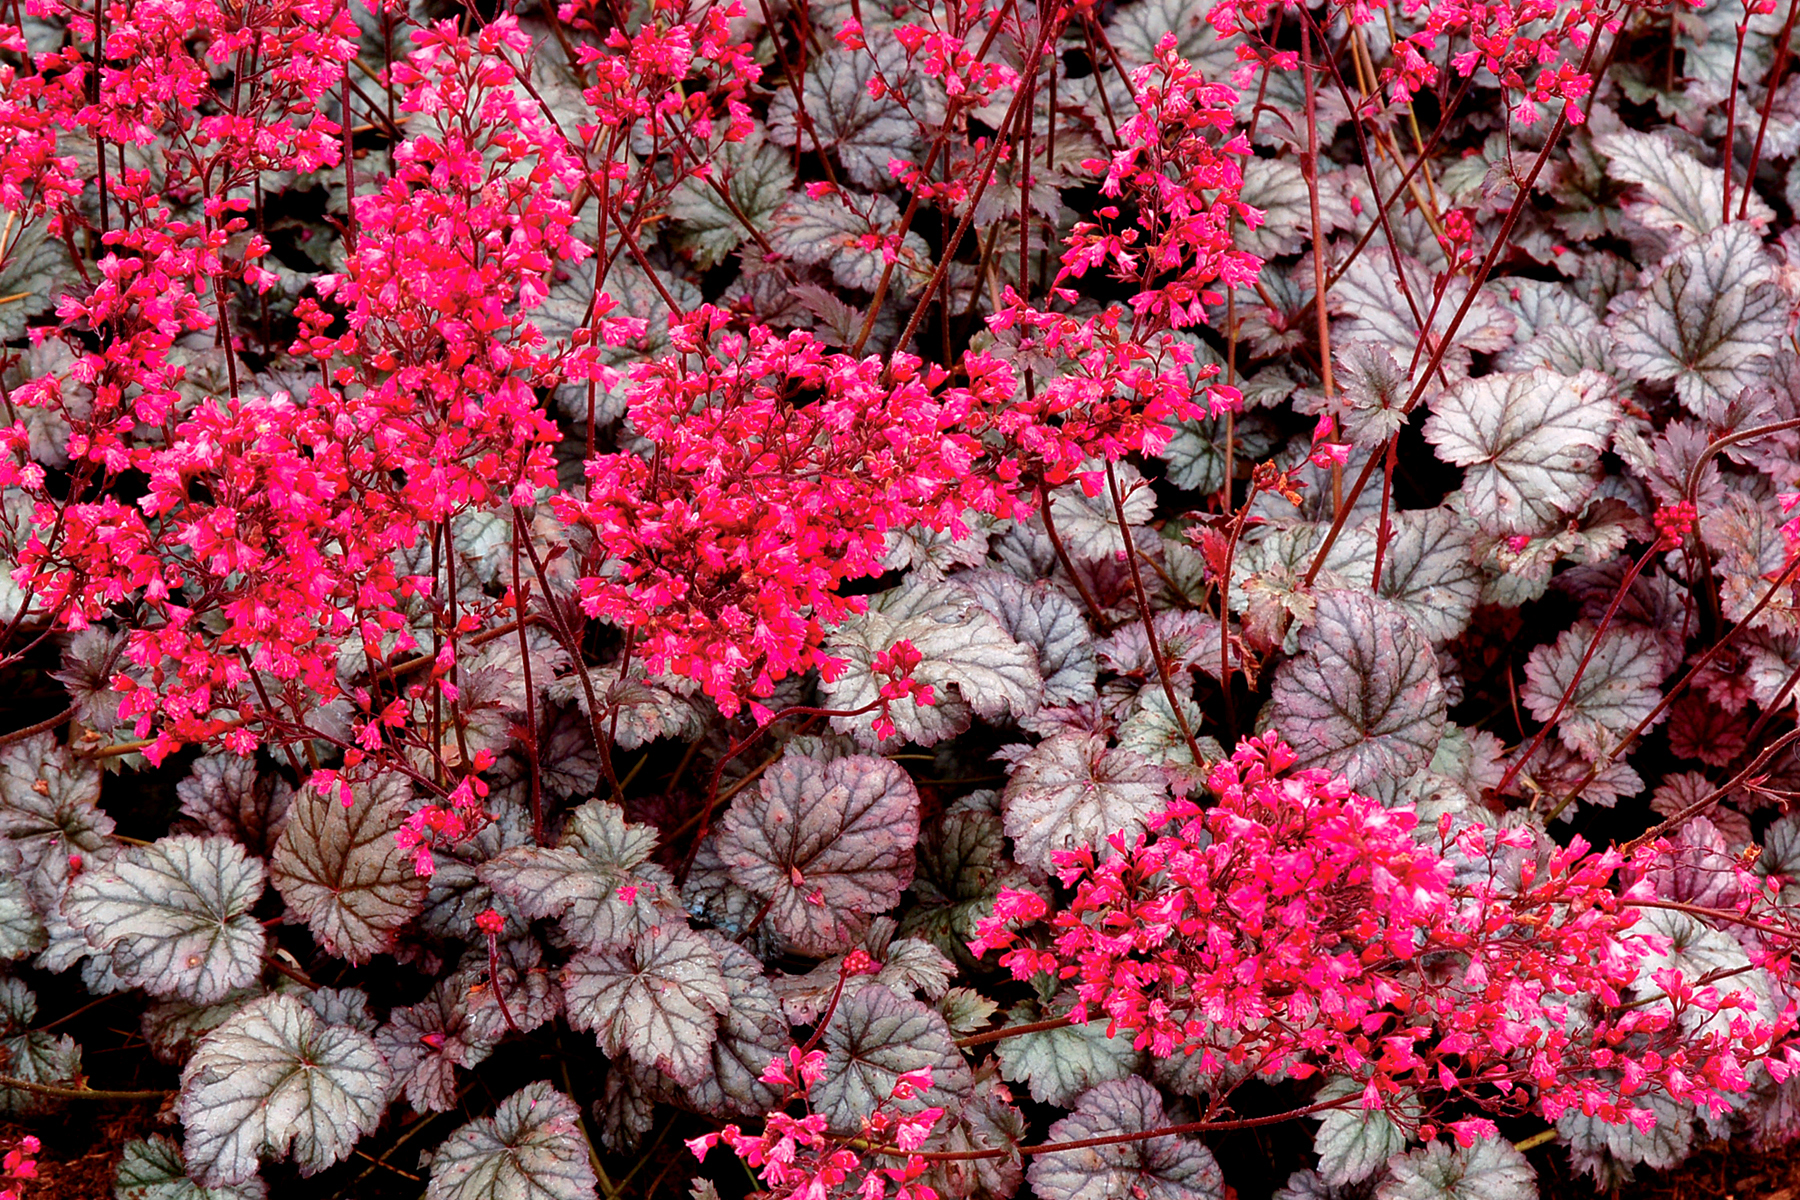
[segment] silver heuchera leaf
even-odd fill
[[[872,95],[869,88],[879,68],[887,80],[899,82],[914,77],[897,43],[889,39],[871,40],[869,52],[851,52],[834,45],[812,59],[803,84],[808,120],[801,121],[793,88],[778,89],[770,105],[768,120],[771,138],[780,144],[813,151],[816,136],[820,150],[834,150],[849,179],[863,187],[880,188],[893,185],[888,163],[894,158],[913,160],[920,140],[919,123],[893,97]],[[925,112],[914,97],[915,112]]]
[[[1423,433],[1444,460],[1466,468],[1462,488],[1470,517],[1485,531],[1497,534],[1534,534],[1580,508],[1598,485],[1597,463],[1620,414],[1609,378],[1588,370],[1569,377],[1538,367],[1528,372],[1491,375],[1462,383],[1437,397]]]
[[[1615,624],[1607,630],[1588,658],[1598,628],[1584,620],[1562,633],[1554,644],[1538,645],[1528,657],[1520,698],[1536,720],[1550,721],[1585,657],[1587,666],[1557,722],[1557,731],[1568,744],[1592,760],[1606,755],[1622,735],[1651,713],[1661,697],[1659,686],[1664,673],[1664,660],[1654,630]]]
[[[359,787],[348,808],[336,797],[308,787],[295,799],[269,865],[273,882],[292,910],[304,919],[323,949],[356,965],[393,948],[396,935],[423,907],[427,884],[414,873],[411,854],[399,846],[396,835],[406,815],[402,794],[377,795]]]
[[[1103,480],[1097,493],[1090,496],[1080,480],[1062,485],[1051,492],[1052,518],[1068,555],[1076,562],[1091,563],[1122,554],[1125,547],[1110,489]],[[1127,463],[1117,463],[1113,468],[1127,522],[1133,527],[1141,527],[1153,517],[1156,503],[1154,492],[1141,473]],[[1139,528],[1133,537],[1134,545],[1144,545],[1154,536]],[[1081,466],[1084,474],[1105,470],[1102,464],[1090,459]]]
[[[1102,849],[1107,836],[1123,830],[1128,838],[1146,830],[1149,818],[1168,804],[1168,789],[1160,770],[1134,751],[1109,747],[1106,737],[1096,734],[1062,732],[1013,756],[1003,800],[1005,833],[1015,841],[1016,858],[1022,865],[1053,871],[1052,852],[1090,846]]]
[[[869,985],[840,1003],[825,1034],[826,1069],[811,1093],[815,1112],[825,1116],[832,1130],[843,1135],[860,1132],[863,1120],[885,1101],[893,1111],[912,1112],[935,1106],[952,1110],[973,1091],[971,1071],[955,1045],[942,1015],[925,1003],[897,996],[881,985]],[[889,1100],[900,1075],[926,1067],[933,1068],[933,1085],[908,1100]]]
[[[13,875],[0,875],[0,959],[15,960],[43,949],[48,944],[45,923],[31,902],[24,881]]]
[[[1163,1137],[1044,1154],[1034,1157],[1028,1172],[1029,1183],[1040,1200],[1110,1200],[1127,1196],[1150,1200],[1221,1200],[1225,1193],[1223,1175],[1211,1152],[1197,1140],[1171,1135]],[[1099,1084],[1081,1097],[1074,1112],[1050,1126],[1048,1141],[1073,1141],[1151,1131],[1169,1124],[1160,1095],[1146,1080],[1135,1076]]]
[[[1353,260],[1337,286],[1328,292],[1328,306],[1339,314],[1343,333],[1333,330],[1333,342],[1359,341],[1388,347],[1403,365],[1411,361],[1420,333],[1419,317],[1430,315],[1432,343],[1445,339],[1471,285],[1462,275],[1452,275],[1445,281],[1441,297],[1434,302],[1433,271],[1411,256],[1403,254],[1398,266],[1388,250],[1372,248]],[[1485,289],[1475,296],[1441,362],[1444,374],[1453,382],[1468,376],[1473,352],[1496,353],[1511,343],[1515,321]],[[1412,303],[1398,285],[1403,270]]]
[[[718,850],[734,882],[769,903],[767,920],[799,952],[821,956],[839,951],[865,927],[869,918],[895,906],[912,878],[919,827],[919,795],[906,771],[887,759],[858,755],[824,762],[788,752],[752,789],[739,793],[721,822]]]
[[[326,1024],[309,1006],[286,994],[272,994],[250,1004],[205,1037],[184,1071],[177,1108],[186,1131],[185,1155],[197,1178],[206,1185],[241,1184],[256,1175],[259,1156],[293,1157],[303,1175],[312,1175],[347,1156],[357,1141],[374,1130],[386,1105],[392,1074],[370,1037],[354,1028]]]
[[[498,1044],[512,1028],[528,1033],[551,1020],[561,1011],[561,991],[554,973],[544,965],[542,947],[536,938],[528,936],[497,942],[497,963],[491,960],[485,944],[469,947],[449,983],[463,995],[469,1018],[468,1038]],[[505,1012],[499,1003],[503,994],[505,1001]]]
[[[1026,1123],[1018,1108],[1013,1105],[1010,1091],[988,1070],[975,1082],[973,1093],[956,1112],[945,1115],[924,1148],[932,1152],[1007,1151],[1003,1156],[970,1160],[939,1160],[931,1163],[923,1179],[940,1197],[961,1200],[1012,1200],[1024,1179],[1022,1158],[1014,1151],[1025,1140]]]
[[[1745,388],[1763,381],[1772,353],[1785,329],[1789,307],[1759,233],[1744,223],[1733,223],[1671,253],[1660,272],[1614,325],[1613,359],[1619,369],[1644,382],[1674,382],[1678,399],[1693,413],[1704,417],[1712,406],[1734,402]]]
[[[240,1184],[208,1188],[190,1178],[179,1144],[160,1134],[144,1140],[135,1140],[126,1144],[115,1177],[114,1200],[265,1200],[268,1188],[260,1178],[254,1177]]]
[[[113,819],[97,807],[102,774],[91,760],[78,759],[50,733],[42,733],[0,748],[0,835],[18,851],[28,881],[34,888],[53,894],[68,876],[70,855],[94,856],[105,849],[114,827]]]
[[[470,1068],[487,1058],[493,1045],[472,1031],[465,989],[454,980],[440,980],[425,1001],[392,1010],[390,1023],[377,1030],[374,1041],[393,1072],[396,1084],[417,1112],[445,1112],[455,1104],[455,1067]]]
[[[584,804],[571,815],[558,848],[523,846],[510,849],[477,868],[480,879],[513,902],[530,918],[560,917],[563,930],[577,945],[596,951],[615,949],[679,913],[672,876],[652,859],[658,836],[653,826],[628,822],[619,805],[595,799]]]
[[[1318,1172],[1332,1188],[1357,1183],[1370,1177],[1392,1156],[1405,1149],[1407,1139],[1400,1127],[1382,1110],[1366,1110],[1355,1104],[1320,1112],[1321,1126],[1315,1138],[1314,1148],[1319,1157]],[[1362,1085],[1348,1078],[1337,1078],[1327,1083],[1316,1098],[1319,1103],[1340,1100],[1362,1092]]]
[[[656,1067],[683,1084],[695,1084],[711,1070],[710,1051],[719,1018],[731,1005],[718,953],[701,935],[674,921],[642,934],[624,951],[579,954],[564,967],[563,982],[566,1006],[571,1026],[592,1032],[609,1057],[627,1055],[646,1066]]]
[[[1721,225],[1723,216],[1724,170],[1703,165],[1693,156],[1677,148],[1666,135],[1621,130],[1595,138],[1595,148],[1607,158],[1607,174],[1642,189],[1642,198],[1626,200],[1626,211],[1647,228],[1672,232],[1688,238],[1706,236]],[[1753,227],[1765,226],[1775,215],[1761,197],[1750,191],[1746,217]]]
[[[1396,603],[1428,638],[1439,645],[1457,637],[1467,628],[1473,609],[1480,599],[1484,573],[1476,555],[1474,528],[1458,513],[1446,507],[1391,513],[1388,545],[1383,558],[1381,596]],[[1372,575],[1379,534],[1379,521],[1371,521],[1342,534],[1327,559],[1325,567],[1353,587],[1366,588]]]
[[[91,945],[110,954],[112,970],[130,986],[140,986],[154,996],[175,995],[197,1003],[211,1002],[258,979],[265,942],[264,930],[250,911],[264,890],[264,867],[240,846],[223,838],[175,835],[145,847],[129,847],[104,866],[83,873],[72,883],[65,910],[71,922],[83,931]]]
[[[711,1049],[711,1074],[686,1091],[685,1101],[702,1112],[725,1118],[757,1116],[767,1112],[779,1098],[779,1093],[760,1078],[772,1059],[784,1057],[792,1044],[790,1028],[773,988],[765,978],[761,962],[748,951],[711,931],[702,934],[720,955],[723,977],[730,1002],[718,1025],[718,1036]]]
[[[788,155],[768,144],[765,131],[758,126],[748,137],[719,146],[711,166],[714,178],[730,198],[728,203],[708,179],[696,178],[684,180],[670,200],[668,213],[683,226],[676,243],[690,250],[696,266],[703,270],[714,267],[751,235],[740,216],[759,228],[790,192],[794,178]]]
[[[923,832],[918,852],[918,867],[912,890],[918,902],[908,908],[901,920],[900,935],[923,938],[965,966],[974,967],[967,943],[976,936],[976,923],[990,915],[1000,887],[1033,888],[1029,875],[1007,856],[997,793],[984,789],[953,801]]]
[[[986,610],[994,615],[1012,638],[1036,651],[1043,688],[1042,702],[1045,706],[1083,703],[1094,698],[1097,669],[1093,635],[1078,603],[1044,579],[1030,584],[1007,572],[989,569],[958,575],[955,580],[971,590]]]
[[[280,778],[259,773],[255,759],[229,754],[206,755],[196,760],[188,776],[176,785],[183,816],[194,823],[200,832],[232,838],[258,856],[270,853],[285,825],[294,789]]]
[[[426,1200],[593,1200],[596,1180],[581,1129],[579,1111],[572,1100],[542,1081],[530,1084],[503,1101],[492,1116],[472,1121],[453,1132],[433,1158]]]
[[[1035,650],[1015,640],[971,592],[951,582],[935,583],[916,578],[873,599],[867,612],[846,618],[826,639],[826,652],[848,660],[843,672],[821,688],[832,708],[858,710],[878,699],[882,681],[873,674],[872,660],[901,640],[909,640],[922,657],[913,678],[934,687],[936,704],[922,707],[906,699],[891,705],[890,714],[900,737],[927,746],[967,729],[971,710],[988,719],[1034,712],[1044,696]],[[878,742],[873,730],[876,712],[832,719],[833,728],[853,735],[870,748]]]
[[[249,987],[233,990],[215,1002],[199,1005],[177,998],[161,999],[148,1005],[140,1022],[140,1029],[154,1056],[161,1062],[172,1065],[182,1065],[200,1039],[248,1003],[265,995],[269,991],[259,981]]]
[[[0,978],[0,1056],[0,1075],[26,1082],[49,1085],[77,1086],[81,1078],[82,1047],[71,1037],[32,1029],[38,1008],[35,995],[22,979]],[[27,1116],[53,1109],[59,1102],[42,1094],[18,1088],[0,1088],[0,1115]]]
[[[1386,793],[1430,763],[1446,721],[1446,699],[1432,645],[1394,605],[1365,594],[1334,589],[1319,593],[1314,623],[1299,633],[1299,655],[1283,664],[1276,674],[1271,696],[1259,719],[1259,728],[1278,732],[1298,754],[1298,766],[1321,768],[1345,775],[1353,788],[1368,794]]]
[[[1134,1048],[1132,1034],[1122,1031],[1114,1037],[1107,1037],[1108,1021],[1101,1019],[1040,1032],[1015,1035],[997,1044],[1002,1076],[1010,1082],[1027,1084],[1032,1098],[1040,1103],[1070,1108],[1080,1095],[1096,1085],[1135,1074],[1143,1063],[1144,1055]],[[1036,1004],[1026,1001],[1014,1006],[1008,1013],[1007,1025],[1017,1025],[1042,1020],[1045,1014]],[[1066,1001],[1051,1005],[1053,1011],[1067,1011]]]
[[[1376,1200],[1535,1200],[1537,1194],[1536,1173],[1523,1153],[1499,1137],[1479,1139],[1465,1149],[1441,1139],[1388,1162],[1389,1176],[1376,1188]]]

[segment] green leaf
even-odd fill
[[[506,1098],[491,1117],[478,1118],[454,1131],[433,1157],[426,1200],[593,1200],[597,1178],[590,1163],[576,1103],[544,1082],[535,1082]]]
[[[359,1030],[325,1023],[313,1010],[291,996],[274,993],[250,1004],[205,1036],[184,1071],[177,1109],[186,1130],[185,1155],[200,1181],[209,1186],[243,1184],[257,1173],[259,1155],[283,1159],[291,1153],[302,1174],[311,1176],[346,1157],[359,1139],[373,1131],[385,1107],[392,1074],[372,1040]]]

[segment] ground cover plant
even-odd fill
[[[330,0],[8,0],[0,12],[0,827],[0,1113],[52,1141],[96,1110],[137,1113],[105,1184],[122,1200],[335,1196],[516,1200],[641,1196],[1525,1200],[1542,1170],[1612,1188],[1722,1137],[1770,1147],[1800,1134],[1800,757],[1800,345],[1799,0],[1413,0],[1280,6],[1261,0],[691,0],[338,4]],[[46,1144],[22,1134],[0,1173],[30,1197]]]

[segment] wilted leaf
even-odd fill
[[[886,759],[860,755],[824,761],[788,753],[763,776],[756,788],[739,793],[721,822],[718,850],[734,881],[754,895],[770,901],[767,920],[801,952],[824,956],[839,950],[864,927],[870,917],[893,907],[912,878],[919,827],[919,793],[903,769]]]
[[[479,1118],[455,1130],[433,1156],[426,1200],[593,1200],[596,1180],[580,1125],[580,1112],[573,1101],[544,1082],[535,1082],[506,1098],[490,1117]]]
[[[1260,727],[1278,732],[1298,754],[1298,765],[1343,773],[1353,788],[1372,794],[1386,793],[1430,762],[1446,721],[1446,699],[1430,642],[1395,606],[1365,594],[1334,589],[1320,592],[1314,623],[1299,633],[1299,654],[1278,669],[1270,700],[1259,719]]]
[[[240,1184],[210,1188],[202,1186],[190,1177],[179,1144],[170,1138],[156,1134],[146,1139],[126,1143],[115,1177],[114,1200],[264,1200],[268,1189],[260,1178],[254,1177]]]
[[[313,1010],[289,995],[273,994],[249,1004],[203,1039],[183,1073],[178,1111],[186,1131],[185,1154],[193,1172],[206,1185],[243,1184],[257,1173],[259,1156],[293,1157],[303,1175],[312,1175],[347,1156],[357,1141],[374,1130],[384,1108],[392,1075],[371,1038],[355,1029],[326,1024]]]
[[[1572,377],[1540,368],[1524,373],[1490,375],[1458,385],[1437,398],[1423,432],[1444,460],[1466,468],[1462,488],[1470,517],[1486,531],[1507,534],[1534,534],[1581,507],[1599,483],[1594,469],[1620,414],[1607,377],[1586,370]]]
[[[969,1096],[973,1085],[969,1068],[952,1041],[945,1020],[936,1010],[921,1002],[900,997],[884,987],[871,984],[840,1004],[824,1037],[827,1061],[824,1075],[811,1092],[815,1111],[825,1116],[834,1132],[849,1134],[860,1131],[863,1119],[885,1101],[890,1111],[912,1112],[930,1106],[953,1107],[956,1100]],[[926,1067],[933,1068],[933,1085],[908,1100],[889,1100],[899,1075]]]
[[[718,953],[700,934],[672,921],[640,935],[622,951],[578,954],[564,969],[563,984],[569,1021],[575,1028],[592,1031],[609,1057],[629,1056],[644,1065],[658,1068],[685,1085],[696,1083],[711,1069],[709,1054],[720,1015],[731,1008]]]
[[[263,892],[264,870],[242,847],[223,838],[175,835],[145,847],[129,847],[103,866],[83,873],[73,882],[65,909],[72,923],[83,930],[91,944],[109,954],[113,971],[130,986],[140,986],[155,996],[177,995],[200,1004],[217,1000],[233,989],[253,982],[259,976],[266,935],[250,911]]]
[[[528,918],[559,917],[564,930],[576,944],[593,951],[618,948],[677,913],[673,881],[666,869],[651,860],[658,838],[653,826],[628,822],[619,805],[596,799],[583,804],[570,816],[558,847],[518,846],[479,866],[478,878],[516,903]]]
[[[1013,756],[1003,799],[1005,833],[1014,840],[1018,862],[1047,871],[1053,870],[1052,852],[1101,845],[1114,832],[1124,831],[1128,838],[1147,829],[1149,818],[1168,804],[1168,788],[1159,769],[1133,751],[1109,747],[1104,735],[1060,733]]]
[[[270,862],[271,879],[293,912],[304,918],[323,950],[356,964],[392,949],[397,932],[422,910],[427,884],[414,873],[411,854],[400,847],[395,836],[406,815],[405,799],[411,790],[403,785],[397,788],[358,788],[351,807],[313,787],[296,796]]]
[[[1029,1183],[1040,1200],[1109,1200],[1129,1196],[1155,1200],[1221,1200],[1226,1193],[1222,1174],[1211,1152],[1197,1140],[1173,1135],[1034,1156],[1028,1172]],[[1100,1084],[1082,1096],[1074,1112],[1051,1125],[1048,1136],[1050,1142],[1082,1140],[1151,1131],[1169,1125],[1159,1093],[1144,1079],[1133,1076]]]

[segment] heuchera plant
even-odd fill
[[[67,1157],[109,1154],[120,1200],[326,1196],[520,1200],[762,1194],[778,1199],[1531,1200],[1545,1163],[1611,1188],[1718,1138],[1769,1146],[1800,1136],[1800,716],[1800,87],[1795,0],[1546,0],[1270,3],[1265,0],[568,0],[18,0],[0,7],[0,559],[0,1114],[23,1125],[0,1166],[1,1198],[57,1187]],[[103,1104],[126,1136],[98,1149],[69,1142]],[[1274,1155],[1214,1153],[1246,1129],[1288,1139]]]

